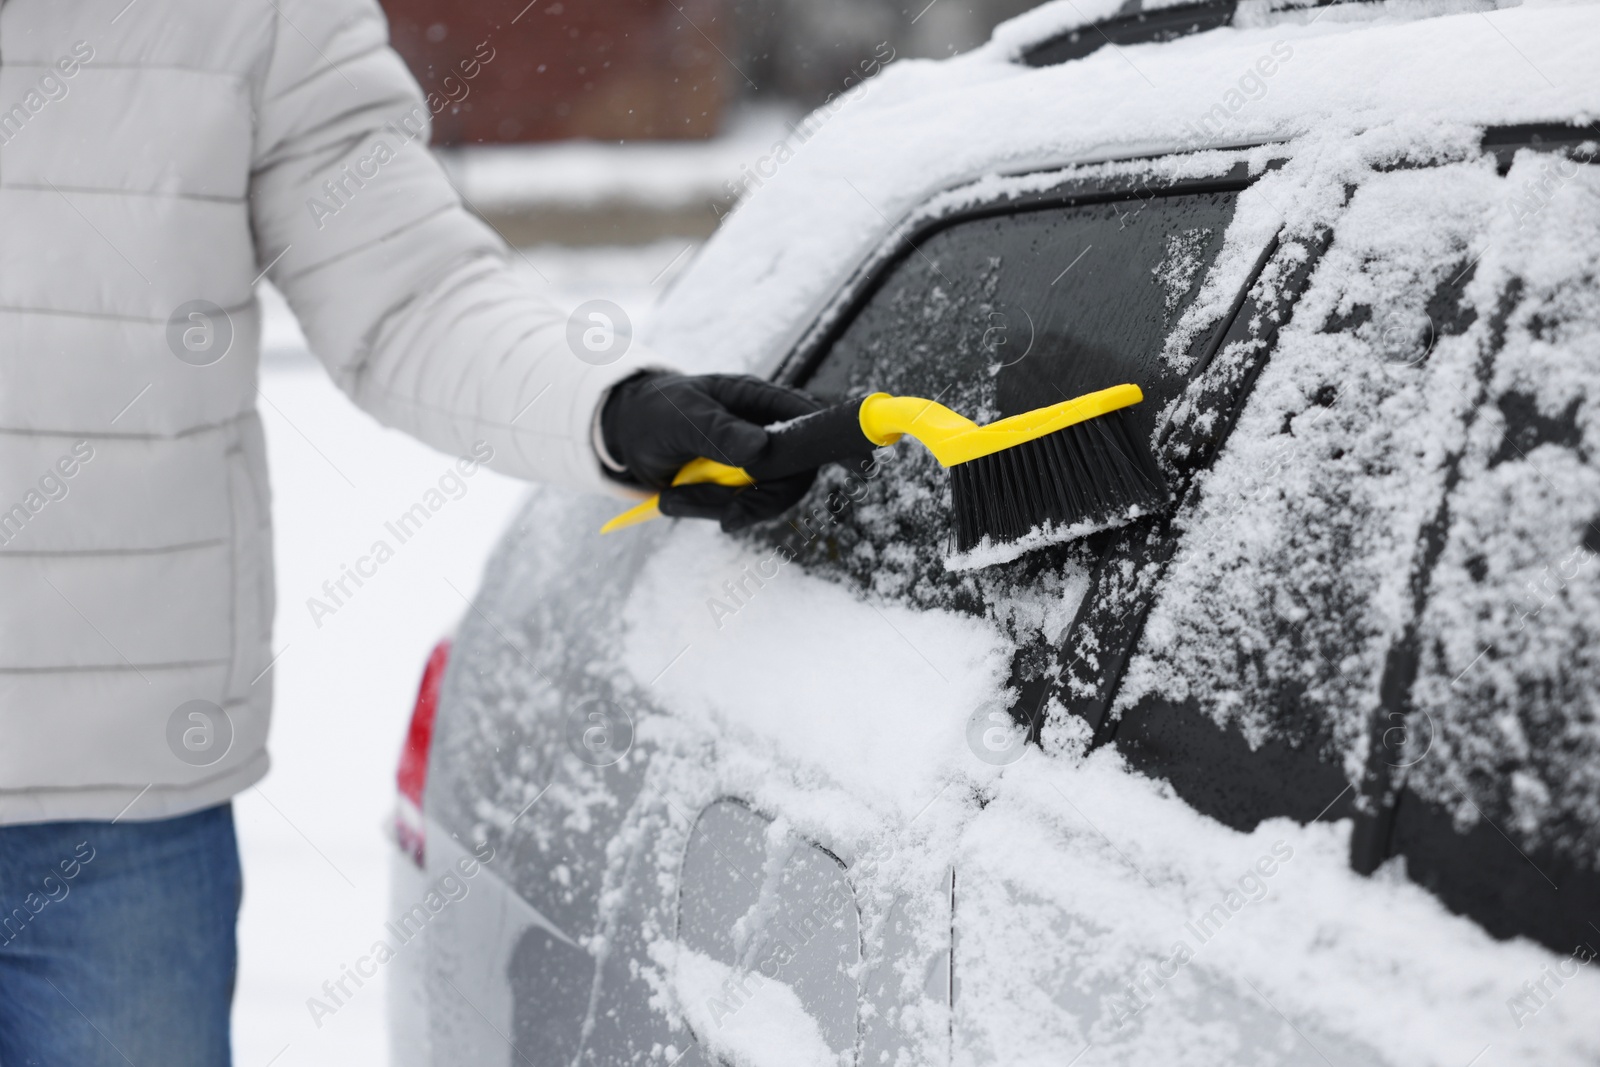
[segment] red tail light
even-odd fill
[[[451,650],[451,641],[447,638],[439,641],[430,654],[424,669],[397,772],[398,797],[395,819],[396,841],[404,851],[408,852],[419,867],[423,866],[425,839],[422,810],[428,763],[440,689]]]

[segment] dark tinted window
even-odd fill
[[[1010,415],[1126,381],[1142,385],[1149,398],[1140,411],[1143,428],[1152,429],[1158,408],[1187,380],[1173,368],[1189,356],[1163,359],[1163,344],[1218,252],[1237,194],[1229,192],[1039,210],[960,223],[920,242],[900,263],[843,335],[806,387],[822,396],[840,398],[878,389],[932,396],[946,390],[983,409],[980,421]],[[887,388],[889,380],[906,383],[904,388]],[[979,413],[951,404],[973,418]]]
[[[1163,404],[1180,390],[1213,324],[1185,322],[1232,217],[1236,191],[1160,197],[1147,193],[1120,202],[1043,208],[960,221],[915,242],[881,277],[876,288],[803,385],[826,399],[842,399],[879,391],[932,398],[982,423],[1119,383],[1137,382],[1148,397],[1135,414],[1141,431],[1152,432]],[[921,446],[909,440],[886,452],[879,470],[866,480],[831,468],[802,507],[800,522],[771,526],[764,535],[788,542],[806,564],[923,604],[982,610],[1000,588],[1026,588],[1050,597],[1085,564],[1084,545],[1068,545],[979,572],[948,573],[943,566],[949,527],[947,475]]]

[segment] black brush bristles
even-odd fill
[[[1037,532],[1047,541],[1071,539],[1164,509],[1171,497],[1160,469],[1142,436],[1130,427],[1126,408],[1077,423],[1032,441],[950,467],[956,552],[966,553],[987,543],[995,546],[1018,542]]]

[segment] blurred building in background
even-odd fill
[[[878,71],[889,58],[943,57],[981,44],[995,24],[1037,4],[1034,0],[815,0],[381,0],[390,20],[392,41],[425,91],[434,120],[433,143],[467,202],[514,244],[611,245],[707,235],[748,186],[739,176],[791,131],[804,113]]]
[[[530,4],[487,0],[384,0],[393,42],[426,92],[440,105],[434,119],[434,144],[509,143],[584,138],[597,140],[703,138],[716,134],[736,76],[719,53],[727,25],[722,0],[535,0]]]
[[[881,45],[887,45],[898,58],[942,58],[984,43],[995,25],[1039,4],[1042,0],[910,0],[909,6],[900,0],[728,0],[729,14],[741,63],[754,85],[746,87],[757,97],[789,100],[809,110],[843,89],[845,81]]]
[[[442,105],[435,117],[434,144],[510,143],[581,138],[603,140],[706,138],[720,131],[725,110],[743,100],[783,101],[808,110],[841,90],[846,80],[885,45],[898,56],[941,57],[981,44],[995,24],[1035,5],[1039,0],[939,0],[907,7],[896,0],[533,0],[384,0],[394,44],[426,91]]]

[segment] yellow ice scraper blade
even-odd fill
[[[755,484],[753,479],[741,468],[728,465],[702,457],[692,460],[679,470],[673,481],[674,486],[693,484],[711,483],[727,486],[746,486]],[[602,535],[659,517],[659,494],[650,497],[634,507],[614,517],[601,527]]]

